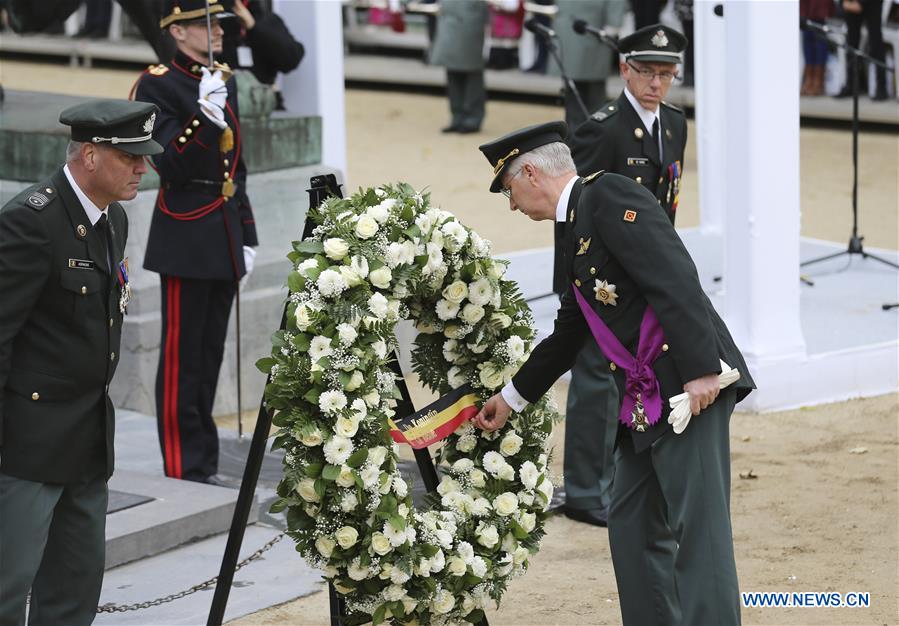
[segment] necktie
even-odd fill
[[[94,226],[94,228],[100,236],[101,236],[105,253],[107,268],[111,274],[111,259],[110,261],[111,245],[110,234],[108,224],[108,217],[104,212]]]
[[[653,122],[652,131],[652,135],[655,146],[658,148],[660,161],[662,157],[662,148],[660,140],[660,127],[659,118],[655,117]]]

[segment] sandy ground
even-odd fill
[[[746,624],[898,624],[897,597],[899,541],[897,491],[899,401],[893,395],[764,415],[736,414],[732,421],[732,511],[738,567],[742,591],[865,591],[871,594],[871,607],[864,609],[743,609]],[[350,189],[399,179],[431,190],[433,200],[494,241],[494,251],[501,252],[552,245],[550,228],[508,215],[503,197],[485,192],[490,172],[476,145],[521,126],[561,117],[557,107],[491,101],[482,133],[465,136],[439,134],[447,118],[446,101],[439,97],[348,90],[346,99]],[[512,584],[500,610],[488,614],[491,625],[612,624],[621,622],[606,531],[557,517],[550,520],[546,538],[527,575]],[[844,130],[803,129],[800,134],[802,235],[846,243],[851,226],[851,134]],[[860,140],[859,228],[869,247],[899,248],[897,228],[899,145],[896,134],[862,133]],[[64,66],[4,61],[0,62],[0,80],[6,88],[111,96],[126,95],[135,74],[131,72],[74,69]],[[236,625],[327,625],[328,596],[321,592],[232,622]],[[688,145],[686,176],[678,224],[687,227],[698,223],[695,151]],[[563,425],[554,433],[556,476],[561,476]],[[560,383],[555,390],[563,407],[566,388]]]

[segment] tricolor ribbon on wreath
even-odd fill
[[[441,397],[437,400],[413,414],[401,418],[388,420],[390,428],[390,436],[398,443],[407,443],[414,449],[424,448],[445,438],[455,431],[457,427],[477,414],[479,398],[473,391],[470,385],[466,384]]]

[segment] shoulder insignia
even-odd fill
[[[668,108],[681,114],[685,114],[684,113],[683,109],[668,102],[662,100],[661,104]]]
[[[618,108],[614,103],[611,103],[592,114],[591,118],[599,122],[602,122],[614,115],[617,112]]]
[[[28,196],[26,203],[32,208],[36,210],[42,210],[50,201],[50,197],[41,191],[35,191]]]
[[[591,183],[600,177],[604,174],[604,170],[600,170],[589,175],[583,178],[583,185],[587,185]]]
[[[626,222],[633,223],[637,220],[637,214],[636,210],[629,209],[624,212],[623,220]]]
[[[162,64],[154,65],[149,66],[147,71],[152,75],[157,76],[161,76],[167,73],[169,69],[166,65]]]

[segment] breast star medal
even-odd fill
[[[596,300],[597,300],[605,305],[617,306],[617,301],[618,295],[616,292],[616,285],[608,283],[608,281],[604,280],[596,279],[594,289]]]
[[[642,404],[641,394],[638,393],[635,402],[634,408],[631,415],[633,429],[639,432],[645,432],[648,422],[643,403]]]

